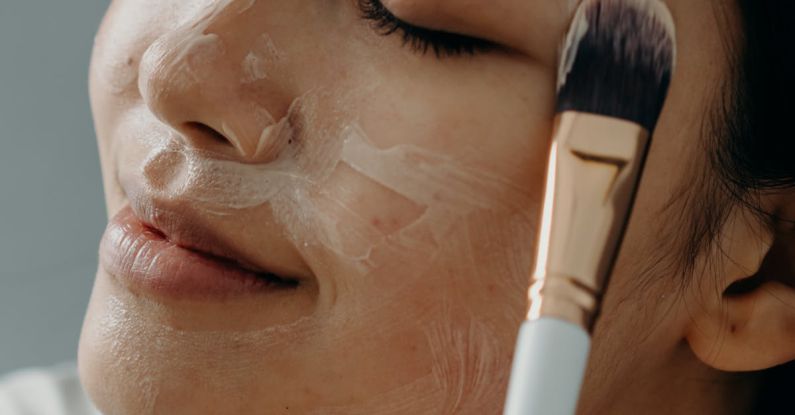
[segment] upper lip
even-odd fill
[[[152,153],[149,142],[134,135],[120,137],[115,153],[118,160],[114,174],[119,192],[116,200],[128,204],[138,220],[161,233],[171,242],[184,248],[228,260],[249,271],[269,274],[288,280],[312,283],[316,279],[314,271],[299,247],[282,232],[280,222],[270,217],[270,210],[266,208],[247,210],[240,215],[216,216],[201,209],[200,204],[185,198],[181,195],[157,191],[157,185],[151,182],[152,178],[163,172],[139,167],[143,157],[150,157]],[[265,220],[258,232],[240,232],[251,228],[245,220]],[[157,134],[163,125],[154,122],[149,127]]]
[[[166,239],[178,246],[207,255],[231,262],[241,268],[254,273],[274,276],[287,281],[298,281],[296,276],[274,264],[266,264],[247,258],[221,239],[199,220],[194,213],[187,209],[178,209],[162,205],[152,204],[145,208],[131,204],[132,210],[136,217],[145,225],[163,234]]]

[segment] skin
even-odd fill
[[[516,331],[526,311],[527,272],[532,268],[535,230],[543,188],[546,152],[553,123],[557,47],[573,12],[572,2],[494,0],[384,1],[395,15],[413,24],[484,38],[503,45],[502,50],[471,56],[437,58],[402,46],[398,36],[380,36],[361,18],[354,1],[255,1],[247,10],[235,1],[206,19],[193,2],[171,0],[115,0],[98,33],[91,69],[91,95],[110,217],[130,203],[132,193],[195,227],[247,263],[293,275],[302,283],[292,294],[237,297],[223,301],[152,298],[129,290],[100,266],[84,326],[79,355],[82,383],[104,414],[260,413],[465,414],[501,413]],[[724,45],[736,33],[735,12],[730,6],[721,15],[710,1],[669,0],[677,26],[678,62],[669,97],[657,128],[633,214],[598,325],[580,407],[581,413],[746,413],[758,378],[741,372],[762,369],[795,359],[788,345],[795,341],[795,295],[789,285],[767,279],[757,288],[741,295],[724,295],[731,283],[755,275],[765,260],[764,274],[789,275],[792,244],[786,228],[767,230],[737,209],[721,232],[722,249],[707,250],[699,258],[698,280],[686,285],[672,267],[652,267],[649,261],[675,249],[665,241],[684,235],[679,194],[704,159],[698,144],[719,84],[729,74]],[[376,150],[409,146],[448,160],[453,169],[490,178],[480,187],[463,187],[476,198],[452,199],[445,214],[433,216],[434,203],[420,203],[417,194],[380,185],[367,175],[341,167],[308,190],[308,199],[326,221],[292,222],[267,203],[217,215],[185,200],[150,195],[134,173],[141,164],[127,155],[177,131],[189,146],[245,163],[267,165],[277,154],[253,154],[264,124],[251,108],[265,108],[275,121],[290,114],[302,119],[306,143],[341,139],[345,126],[356,125]],[[162,58],[183,49],[196,22],[221,39],[225,52],[204,54],[197,73],[186,78],[186,67]],[[276,47],[262,78],[245,83],[244,59],[265,32]],[[791,196],[764,196],[764,206],[779,213],[792,208]],[[343,232],[343,246],[328,242],[338,229],[365,229],[361,235]],[[412,223],[436,236],[405,236]],[[220,140],[188,123],[202,123],[223,135]],[[443,181],[437,190],[439,207],[450,194]],[[351,258],[372,247],[366,267]],[[169,174],[167,169],[146,172],[152,182]],[[354,189],[343,198],[339,189]]]

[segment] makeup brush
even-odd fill
[[[600,304],[626,225],[651,137],[666,98],[675,60],[675,30],[672,16],[664,4],[657,0],[584,0],[576,12],[562,50],[558,86],[556,128],[551,148],[535,269],[529,294],[530,310],[519,331],[504,415],[569,415],[575,413],[590,346],[590,338]]]

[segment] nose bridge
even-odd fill
[[[281,82],[272,76],[270,68],[283,58],[269,36],[253,30],[246,22],[256,5],[256,0],[227,0],[216,2],[183,25],[163,35],[153,42],[143,55],[139,72],[139,89],[145,103],[159,119],[181,133],[191,143],[198,146],[207,141],[207,131],[212,131],[216,145],[219,137],[226,141],[238,156],[251,160],[273,158],[275,154],[257,154],[264,149],[278,149],[278,143],[263,143],[262,141],[279,139],[280,135],[266,134],[270,127],[286,114],[292,100],[282,88]]]

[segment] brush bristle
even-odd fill
[[[563,49],[558,83],[557,112],[578,111],[620,118],[640,124],[651,132],[655,127],[668,92],[675,59],[675,37],[673,21],[667,7],[657,0],[585,0],[577,11]]]

